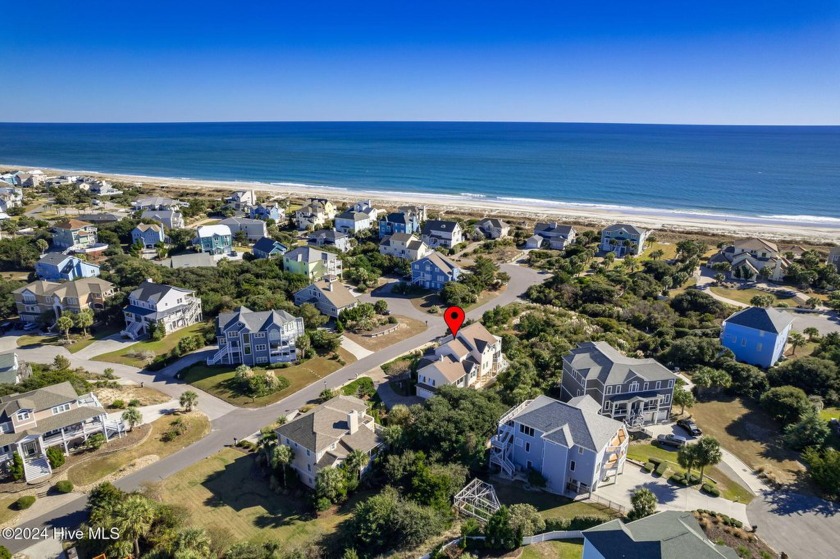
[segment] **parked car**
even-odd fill
[[[677,421],[677,425],[687,431],[690,435],[695,436],[701,436],[702,432],[695,422],[691,419],[685,418],[687,419],[681,419]]]
[[[687,444],[688,440],[685,438],[677,435],[669,434],[662,434],[657,437],[657,441],[659,445],[676,447],[677,448],[681,447]]]

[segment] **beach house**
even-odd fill
[[[489,239],[498,239],[507,237],[509,235],[510,227],[506,222],[496,218],[486,218],[476,222],[475,229]]]
[[[35,268],[36,274],[39,279],[51,281],[73,281],[81,278],[98,277],[100,274],[100,268],[97,264],[90,263],[78,257],[59,253],[48,253],[41,257],[36,263]]]
[[[315,229],[326,224],[327,220],[333,219],[336,214],[335,206],[329,201],[325,199],[314,198],[310,198],[307,204],[295,211],[295,221],[296,225],[299,230]]]
[[[20,188],[10,187],[2,187],[0,190],[0,212],[6,213],[13,208],[21,206],[23,198],[23,192]]]
[[[766,368],[773,366],[783,354],[794,319],[789,313],[770,308],[750,307],[733,314],[723,321],[720,336],[721,344],[733,352],[737,360]]]
[[[195,245],[199,247],[200,251],[206,253],[216,255],[224,255],[232,253],[233,237],[230,229],[227,225],[219,224],[214,225],[205,225],[197,228],[197,236],[193,241]]]
[[[12,461],[15,453],[23,459],[25,480],[29,483],[40,482],[53,474],[46,453],[49,448],[58,446],[66,456],[73,450],[83,448],[83,444],[92,434],[101,433],[107,441],[115,437],[121,437],[125,432],[123,422],[108,419],[106,411],[93,392],[78,396],[71,382],[64,382],[27,392],[0,397],[0,466]]]
[[[290,466],[305,485],[314,489],[318,472],[322,469],[341,466],[353,451],[362,452],[370,458],[360,470],[359,474],[363,475],[369,467],[382,444],[381,428],[368,413],[366,401],[350,396],[340,395],[329,400],[276,429],[277,443],[290,447],[295,455]]]
[[[152,224],[140,223],[131,231],[132,243],[134,244],[141,243],[145,249],[153,249],[159,243],[164,243],[165,237],[163,226],[159,224]]]
[[[624,469],[630,437],[626,426],[620,421],[601,415],[599,404],[589,395],[579,396],[565,403],[542,395],[534,399],[525,401],[506,412],[499,421],[497,433],[491,439],[490,464],[499,467],[503,475],[510,477],[535,471],[546,480],[546,489],[552,493],[574,495],[596,491],[599,485],[615,481]]]
[[[311,303],[323,314],[332,318],[338,318],[339,314],[345,310],[354,307],[359,303],[350,290],[333,276],[328,276],[309,285],[294,294],[294,303],[299,306],[305,303]]]
[[[742,556],[735,550],[709,540],[693,512],[673,511],[663,511],[631,522],[616,519],[583,531],[584,542],[582,559],[738,559]]]
[[[425,399],[432,397],[440,387],[450,385],[461,387],[476,387],[481,386],[507,368],[508,364],[502,353],[502,345],[501,338],[492,334],[481,323],[474,323],[459,330],[457,336],[451,337],[444,343],[426,353],[418,364],[418,380],[416,386],[416,395]]]
[[[185,224],[183,217],[183,215],[178,207],[174,207],[170,209],[152,209],[144,210],[141,215],[141,219],[144,219],[158,222],[168,229],[175,229],[184,228]]]
[[[30,375],[30,367],[25,363],[20,361],[16,352],[8,352],[4,353],[0,353],[0,384],[8,384],[12,385],[17,384],[24,378]]]
[[[426,289],[438,290],[442,289],[444,285],[450,281],[455,281],[461,276],[462,271],[456,264],[446,257],[441,254],[433,251],[432,253],[411,263],[412,284],[422,287]]]
[[[115,286],[111,283],[96,277],[87,277],[75,280],[58,283],[50,281],[40,280],[31,283],[12,292],[19,317],[22,322],[37,322],[43,314],[49,312],[51,317],[58,318],[65,312],[77,313],[84,309],[96,311],[104,309],[106,301],[115,294]]]
[[[270,219],[278,223],[283,223],[286,219],[284,207],[276,202],[266,202],[249,208],[248,213],[249,217],[253,219],[269,220]]]
[[[342,273],[342,262],[338,255],[306,246],[308,247],[299,247],[287,252],[283,255],[284,269],[289,272],[304,275],[312,280],[318,280],[326,276],[333,276],[340,277]]]
[[[618,257],[623,257],[628,255],[637,256],[643,252],[649,231],[629,224],[613,224],[603,229],[601,233],[600,250],[604,252],[612,252]]]
[[[152,327],[162,327],[165,335],[202,321],[202,306],[200,298],[196,296],[194,291],[163,284],[159,284],[147,279],[136,289],[129,294],[129,303],[123,310],[126,328],[120,333],[124,336],[135,340],[150,333]]]
[[[534,230],[534,234],[544,240],[550,249],[563,250],[575,241],[577,232],[574,227],[566,225],[561,225],[556,222],[550,222],[546,223],[536,223]]]
[[[232,312],[221,312],[216,320],[216,335],[219,349],[206,361],[208,365],[243,365],[254,366],[282,362],[291,362],[297,359],[296,341],[304,334],[304,320],[281,310],[272,310],[256,312],[244,307],[240,307]]]
[[[606,342],[583,342],[563,358],[563,372],[561,384],[561,400],[568,402],[579,396],[590,395],[597,403],[602,414],[632,425],[650,424],[667,420],[670,414],[674,387],[677,378],[675,374],[653,359],[638,359],[625,356]]]
[[[827,265],[833,265],[840,273],[840,246],[830,247],[829,253],[827,259]]]
[[[315,230],[307,236],[307,242],[310,246],[325,247],[332,247],[342,252],[348,252],[351,248],[350,237],[346,234],[334,229]]]
[[[370,228],[376,223],[378,215],[378,210],[372,207],[370,200],[358,201],[345,211],[335,217],[335,226],[336,230],[349,234],[354,234]]]
[[[230,230],[235,239],[238,233],[244,234],[248,241],[256,241],[268,235],[266,222],[259,219],[255,219],[235,217],[231,217],[220,221],[220,225],[227,226]]]
[[[257,199],[255,192],[252,190],[244,190],[235,192],[229,197],[224,200],[226,204],[236,210],[242,210],[250,207],[256,205]]]
[[[787,259],[783,256],[776,243],[757,238],[738,239],[730,246],[724,247],[721,253],[724,259],[731,264],[731,275],[736,278],[748,280],[755,279],[760,276],[775,282],[783,280],[789,266]]]
[[[464,241],[463,230],[458,222],[453,221],[429,220],[424,223],[421,228],[421,237],[424,243],[433,249],[439,247],[451,248]]]
[[[395,233],[382,239],[379,245],[379,250],[380,254],[404,259],[412,262],[433,253],[432,249],[417,237],[413,235],[405,233]]]
[[[269,258],[281,256],[287,252],[288,248],[282,243],[270,237],[263,237],[256,241],[252,248],[252,253],[255,258]]]
[[[139,198],[132,203],[132,207],[135,211],[144,210],[163,210],[189,206],[189,203],[165,197],[155,196],[153,197],[145,197]]]
[[[405,233],[412,234],[420,232],[421,223],[425,220],[425,207],[421,208],[411,207],[404,207],[395,212],[389,213],[380,219],[378,225],[380,238],[397,233]]]
[[[82,250],[89,248],[97,243],[97,229],[93,224],[73,219],[67,219],[54,224],[52,240],[54,246],[61,249]]]

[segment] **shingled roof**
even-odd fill
[[[774,309],[758,307],[750,307],[735,313],[724,321],[725,324],[734,324],[762,331],[774,333],[781,333],[793,322],[794,318],[788,313]]]
[[[567,363],[587,379],[597,379],[605,385],[610,384],[622,384],[636,376],[646,381],[669,380],[675,380],[675,375],[665,367],[653,359],[637,359],[625,356],[606,342],[583,342],[563,359]]]
[[[543,438],[556,442],[570,448],[576,445],[589,449],[596,453],[609,444],[622,427],[623,423],[599,414],[600,407],[591,396],[586,395],[566,403],[561,402],[545,396],[539,396],[523,409],[514,419],[516,421],[543,433]]]

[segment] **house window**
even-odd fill
[[[255,346],[257,351],[265,351],[267,348],[268,347],[264,344],[258,344]]]
[[[308,471],[311,471],[311,464],[307,464],[307,467]]]
[[[621,385],[616,385],[615,388],[615,392],[616,394],[620,394],[621,392]]]
[[[528,453],[530,452],[530,442],[526,442],[525,445],[525,452]]]
[[[608,385],[606,389],[606,394],[608,395],[612,394],[613,390],[613,386],[612,385]]]
[[[741,345],[742,347],[746,347],[747,343],[747,339],[745,338],[744,337],[741,341]]]
[[[635,382],[631,383],[629,388],[629,392],[637,392],[638,390],[639,385],[638,382]]]
[[[310,456],[310,451],[311,450],[307,449],[307,456]]]
[[[570,464],[570,471],[575,471],[575,461],[571,461]]]
[[[668,383],[668,388],[673,387],[674,383],[674,380],[669,380]]]
[[[61,405],[53,407],[52,409],[52,413],[53,415],[65,412],[70,410],[71,407],[69,402]]]
[[[533,428],[531,427],[526,426],[523,424],[519,424],[519,428],[520,432],[526,435],[526,436],[533,437],[535,432]]]
[[[528,460],[526,463],[526,468],[530,470],[531,468],[532,470],[533,466],[532,461]]]
[[[759,343],[757,344],[756,345],[756,351],[762,351],[763,348],[763,344]]]
[[[664,399],[664,403],[666,404],[670,403],[671,394],[665,394]]]
[[[583,449],[584,451],[583,447],[579,446],[578,447],[578,454],[583,454]]]
[[[29,411],[25,410],[20,410],[17,414],[18,420],[20,421],[24,421],[30,419],[30,415]]]
[[[646,382],[643,385],[643,390],[646,391],[648,390],[649,384],[650,383]]]
[[[657,389],[657,390],[661,388],[661,381],[657,381],[655,385],[655,389]]]
[[[604,409],[608,411],[612,408],[612,403],[610,400],[606,400],[604,404]]]

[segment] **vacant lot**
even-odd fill
[[[254,398],[241,394],[232,383],[235,373],[235,367],[225,366],[209,366],[202,364],[192,365],[181,372],[181,376],[185,381],[234,405],[245,407],[262,407],[273,403],[329,375],[342,367],[338,360],[318,356],[291,367],[273,370],[278,375],[291,381],[288,387],[282,390],[263,397]],[[355,361],[354,355],[340,348],[337,354],[347,363]]]
[[[230,535],[230,541],[244,540],[258,542],[269,540],[280,541],[290,548],[301,546],[323,534],[331,533],[340,522],[348,518],[353,502],[349,503],[337,511],[324,513],[315,518],[311,512],[311,505],[303,498],[277,494],[270,490],[268,481],[256,463],[254,455],[246,454],[234,449],[224,449],[218,453],[164,480],[162,493],[165,501],[186,507],[194,525],[213,531],[222,530]]]
[[[110,407],[115,400],[122,400],[126,405],[133,400],[138,400],[140,406],[154,405],[164,403],[170,401],[171,397],[153,388],[130,385],[120,385],[115,388],[95,388],[94,392],[102,404],[106,407]]]
[[[425,330],[425,325],[423,322],[403,316],[396,316],[399,323],[399,328],[394,332],[376,337],[369,337],[362,335],[345,331],[344,336],[368,350],[373,351],[378,351],[420,333]]]
[[[704,471],[704,475],[709,477],[716,482],[718,487],[721,491],[721,497],[737,502],[748,504],[755,497],[751,492],[727,476],[716,467],[707,467]],[[652,457],[668,462],[672,472],[686,472],[677,464],[677,451],[663,448],[647,443],[638,443],[629,445],[628,452],[628,457],[641,462],[646,462]],[[694,468],[693,473],[699,474],[699,470]]]
[[[705,433],[718,439],[723,447],[734,454],[754,470],[762,468],[771,473],[782,483],[792,483],[804,469],[796,453],[784,447],[780,440],[780,426],[754,403],[737,398],[729,398],[723,400],[698,403],[689,411]]]
[[[203,323],[198,323],[169,334],[159,341],[153,341],[149,340],[140,342],[114,352],[104,354],[95,357],[94,360],[98,361],[123,364],[139,368],[146,367],[146,362],[134,356],[148,350],[156,355],[163,355],[168,353],[177,346],[179,341],[183,338],[192,334],[203,332],[207,325]]]
[[[772,293],[753,288],[745,289],[732,289],[720,287],[710,287],[709,290],[716,294],[726,298],[746,304],[750,304],[751,298],[758,295],[770,297],[773,300],[772,305],[776,305],[783,303],[792,307],[797,306],[793,298],[780,298]]]
[[[445,303],[437,292],[426,293],[428,294],[411,298],[411,302],[414,307],[423,312],[428,312],[435,307],[442,309],[446,307]],[[481,306],[490,301],[504,292],[507,287],[506,285],[496,291],[483,291],[479,296],[476,302],[463,307],[465,311]]]
[[[524,547],[520,559],[581,559],[583,552],[583,547],[582,540],[571,540],[569,541],[554,541],[535,544]]]
[[[542,491],[533,491],[525,490],[521,484],[508,482],[494,479],[490,482],[494,487],[501,504],[508,505],[519,503],[527,503],[533,505],[545,519],[556,518],[572,519],[577,516],[602,516],[606,521],[618,517],[618,513],[611,509],[592,503],[581,501],[573,501],[567,498]]]
[[[0,499],[0,526],[3,526],[17,516],[17,511],[12,508],[18,497],[4,497]]]
[[[84,486],[95,482],[127,466],[132,462],[145,457],[154,456],[162,458],[184,448],[205,436],[210,430],[210,425],[206,415],[196,412],[162,417],[151,424],[152,432],[146,440],[138,446],[126,449],[72,466],[67,473],[68,479],[78,486]],[[162,439],[164,433],[172,428],[172,422],[180,418],[186,426],[185,432],[167,443]],[[106,444],[103,450],[108,449]]]

